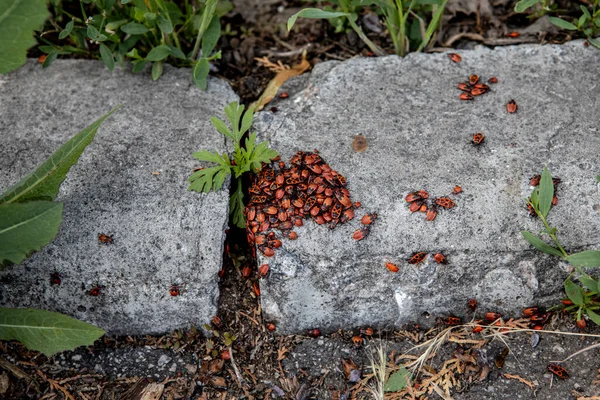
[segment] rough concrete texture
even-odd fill
[[[210,125],[209,116],[222,115],[224,106],[237,98],[227,84],[211,78],[207,93],[197,89],[190,80],[190,70],[165,67],[165,74],[154,83],[148,73],[134,74],[118,69],[112,73],[100,62],[78,61],[58,61],[45,70],[36,61],[29,61],[26,66],[0,79],[0,193],[39,165],[69,138],[118,104],[125,105],[104,123],[61,187],[57,200],[65,203],[64,220],[56,239],[21,265],[12,267],[0,273],[0,305],[12,307],[35,307],[62,312],[99,326],[113,334],[135,334],[158,333],[205,323],[216,313],[218,296],[217,273],[222,264],[224,233],[228,219],[228,184],[218,193],[202,194],[187,191],[187,179],[199,163],[192,158],[192,152],[202,149],[225,151],[225,139]],[[97,241],[99,233],[114,234],[114,245],[102,245]],[[50,285],[50,275],[55,269],[63,276],[61,285]],[[181,284],[181,295],[173,298],[169,293],[172,282]],[[100,296],[94,297],[86,293],[96,284],[102,287]]]
[[[279,332],[298,332],[314,327],[329,330],[367,325],[401,325],[412,320],[429,325],[437,315],[465,315],[467,299],[476,297],[482,310],[513,314],[535,303],[547,304],[557,302],[562,283],[570,270],[568,264],[535,251],[521,236],[520,230],[540,231],[541,221],[529,217],[524,199],[532,192],[528,181],[545,166],[562,179],[558,192],[559,202],[548,217],[569,252],[600,247],[600,193],[595,176],[599,174],[600,124],[597,69],[600,53],[576,41],[560,46],[523,46],[461,51],[462,63],[452,63],[446,54],[411,54],[406,57],[363,58],[317,64],[309,76],[297,79],[281,89],[290,92],[290,98],[276,102],[277,112],[261,112],[254,123],[262,139],[268,139],[286,161],[298,150],[311,151],[316,148],[328,163],[347,178],[353,201],[363,202],[354,220],[333,230],[308,222],[297,230],[299,240],[286,240],[271,259],[260,255],[259,264],[269,263],[272,272],[268,280],[261,280],[262,304],[266,319],[277,321]],[[464,193],[452,196],[457,207],[440,211],[434,222],[426,222],[424,214],[409,212],[404,196],[415,190],[426,189],[433,198],[450,194],[455,185],[461,185]],[[486,94],[471,101],[460,101],[457,85],[473,73],[485,80],[494,75],[500,81]],[[379,215],[368,238],[358,243],[351,238],[365,212],[375,212]],[[431,256],[415,267],[405,261],[417,251],[445,253],[449,262],[445,265],[435,263]],[[363,152],[353,151],[353,137],[358,134],[365,135],[369,147]],[[487,137],[480,147],[470,143],[475,132],[483,132]],[[519,112],[509,115],[505,106],[510,99],[516,99]],[[384,266],[386,262],[396,263],[401,271],[392,274]]]

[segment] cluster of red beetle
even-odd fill
[[[558,198],[556,194],[557,192],[558,186],[561,182],[561,179],[558,177],[553,177],[552,182],[554,186],[554,194],[551,205],[555,207],[558,203]],[[532,177],[529,182],[530,186],[536,187],[540,184],[541,178],[539,174]],[[536,217],[535,211],[531,203],[528,203],[528,210],[531,217]]]
[[[276,237],[273,229],[279,229],[284,237],[294,240],[298,237],[292,228],[302,226],[304,218],[311,217],[318,225],[329,224],[330,229],[334,229],[338,223],[346,223],[354,218],[354,209],[360,207],[360,203],[353,203],[347,190],[345,177],[334,170],[322,159],[317,150],[313,152],[298,152],[291,158],[289,167],[277,157],[272,165],[264,165],[260,173],[252,175],[252,183],[249,191],[251,195],[250,200],[244,211],[246,218],[246,235],[255,256],[255,244],[266,257],[274,256],[274,250],[283,244]]]
[[[470,76],[468,81],[464,82],[460,82],[457,87],[464,92],[460,94],[460,100],[474,100],[474,97],[482,95],[489,91],[490,87],[486,84],[480,82],[480,77],[474,74]],[[493,84],[498,82],[498,80],[495,76],[488,79],[488,83]]]
[[[413,213],[418,211],[426,213],[426,221],[432,221],[436,218],[438,211],[438,206],[445,209],[452,209],[455,205],[454,201],[448,197],[442,197],[436,198],[429,202],[429,205],[426,199],[429,199],[429,193],[424,190],[419,190],[410,193],[404,198],[409,205],[409,210]],[[462,188],[457,185],[453,190],[453,194],[457,195],[462,192]]]

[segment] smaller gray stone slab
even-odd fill
[[[103,123],[95,138],[69,173],[56,200],[65,204],[62,226],[56,239],[21,265],[11,267],[0,273],[0,305],[11,307],[34,307],[58,311],[95,324],[113,334],[152,334],[205,323],[216,313],[218,296],[218,271],[222,265],[224,234],[228,219],[228,183],[219,192],[206,195],[187,191],[187,179],[199,163],[191,157],[193,152],[202,149],[225,151],[225,141],[209,122],[211,115],[223,116],[224,106],[238,98],[225,82],[210,78],[208,91],[203,92],[192,84],[189,70],[165,66],[165,74],[154,83],[148,73],[134,74],[118,69],[111,73],[101,62],[59,60],[46,70],[31,59],[24,67],[0,79],[0,193],[39,165],[73,135],[119,104],[125,105]],[[100,245],[98,240],[99,233],[114,234],[114,245]],[[55,269],[63,276],[61,285],[50,285],[50,275]],[[181,295],[173,298],[168,292],[172,283],[180,283]],[[86,293],[96,284],[102,285],[101,296],[93,297]]]
[[[316,65],[310,76],[297,79],[281,90],[289,90],[291,98],[277,101],[278,113],[261,112],[254,123],[262,139],[268,139],[286,162],[297,150],[310,151],[316,148],[331,167],[346,177],[353,201],[363,202],[356,219],[333,230],[308,222],[298,229],[298,241],[285,240],[272,259],[259,255],[259,264],[269,263],[272,275],[261,283],[261,300],[265,317],[278,323],[278,332],[297,332],[316,327],[326,331],[367,325],[396,326],[412,321],[431,325],[435,316],[451,314],[466,315],[468,298],[477,298],[481,309],[515,315],[531,304],[556,302],[569,269],[567,264],[533,250],[520,234],[521,229],[537,232],[543,228],[540,221],[529,217],[524,201],[532,191],[528,180],[547,165],[555,176],[561,177],[558,206],[551,211],[550,220],[570,253],[600,247],[600,193],[595,177],[599,174],[600,154],[600,99],[596,65],[600,65],[600,52],[586,47],[580,41],[558,46],[518,46],[460,52],[463,62],[455,64],[444,54],[411,54],[406,57],[359,58]],[[409,192],[424,188],[434,197],[448,195],[455,185],[461,185],[465,192],[454,197],[457,206],[451,210],[441,210],[435,222],[427,222],[423,213],[411,214],[404,199]],[[470,102],[460,100],[457,85],[473,74],[500,79],[488,93]],[[358,243],[351,238],[365,212],[375,212],[379,215],[368,238]],[[436,264],[431,257],[416,267],[405,262],[415,252],[443,252],[450,262],[446,265]],[[368,147],[363,153],[352,150],[353,137],[358,133],[367,137]],[[485,143],[478,147],[471,144],[472,135],[478,131],[486,135]],[[519,106],[517,114],[508,114],[505,103],[514,98]],[[385,269],[385,262],[397,263],[401,271],[394,274]]]

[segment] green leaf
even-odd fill
[[[587,8],[583,5],[580,4],[580,8],[587,19],[592,19],[592,17],[590,13]]]
[[[137,60],[132,62],[134,65],[132,72],[135,73],[142,71],[148,62],[149,61],[143,60]]]
[[[22,66],[26,60],[27,50],[36,44],[34,37],[34,31],[42,28],[44,21],[48,18],[49,14],[45,0],[4,0],[0,2],[0,73],[5,74]]]
[[[230,199],[230,214],[232,215],[233,223],[240,228],[244,228],[246,225],[246,220],[243,212],[244,208],[242,186],[239,178],[238,177],[237,189]]]
[[[157,17],[157,24],[159,28],[163,33],[163,34],[168,35],[172,33],[173,31],[173,26],[169,20],[161,14],[160,13]]]
[[[166,45],[160,45],[156,47],[155,47],[150,51],[146,57],[146,60],[151,61],[160,61],[168,57],[171,53],[171,49]]]
[[[193,71],[193,80],[196,86],[203,90],[207,90],[207,79],[210,69],[208,60],[205,58],[201,58],[196,64]]]
[[[584,13],[583,16],[582,14],[578,20],[577,25],[578,28],[583,28],[585,25],[588,19],[586,15]]]
[[[548,214],[550,210],[554,193],[554,186],[552,182],[552,177],[548,169],[544,168],[541,178],[539,189],[539,212],[543,215],[544,219]]]
[[[520,13],[524,12],[527,9],[537,4],[538,4],[539,0],[522,0],[518,1],[514,8],[515,12]]]
[[[100,47],[99,47],[101,59],[110,71],[113,71],[115,66],[114,58],[111,51],[109,50],[107,46],[102,43],[100,43]]]
[[[600,40],[593,38],[587,38],[588,42],[597,48],[600,49]],[[597,18],[596,17],[596,21],[598,21],[597,25],[600,26],[600,18]],[[597,177],[597,178],[600,183],[600,176]],[[600,15],[598,16],[600,17]]]
[[[430,39],[437,28],[442,17],[447,1],[448,0],[444,0],[442,4],[438,7],[430,22],[426,31],[426,34],[421,43],[417,49],[417,51],[423,50],[428,44]]]
[[[533,189],[529,199],[529,201],[532,205],[534,208],[534,209],[539,211],[539,187],[538,189],[537,187]]]
[[[186,58],[186,57],[182,50],[174,46],[168,46],[170,51],[170,54],[175,57],[180,59],[185,60]]]
[[[240,131],[243,133],[247,132],[250,128],[253,120],[254,114],[254,110],[253,108],[249,108],[245,113],[242,119],[242,121]]]
[[[92,141],[98,129],[105,119],[122,106],[117,106],[99,119],[73,137],[62,146],[48,159],[32,173],[10,188],[0,197],[0,204],[18,202],[23,202],[33,200],[53,200],[57,195],[60,185],[65,178],[71,166],[76,163],[83,151]]]
[[[126,33],[129,34],[134,35],[138,35],[147,33],[149,31],[147,27],[142,24],[137,23],[133,22],[131,22],[121,26],[121,30]]]
[[[402,366],[401,365],[399,371],[395,372],[389,376],[387,381],[384,386],[384,392],[397,392],[405,388],[410,382],[411,374],[409,370]]]
[[[56,60],[59,53],[58,51],[51,51],[47,56],[42,65],[43,68],[47,68],[48,67]]]
[[[237,103],[239,102],[233,102],[226,105],[225,112],[231,124],[233,135],[233,139],[236,144],[239,144],[242,138],[245,131],[240,130],[240,120],[244,112],[245,106]]]
[[[212,153],[205,150],[193,153],[193,157],[201,161],[213,162],[222,165],[227,165],[227,166],[231,165],[226,153],[221,156],[216,152]]]
[[[100,33],[96,28],[96,27],[91,24],[87,26],[87,36],[92,40],[100,42],[106,40],[107,36],[105,35]]]
[[[158,61],[153,63],[151,72],[152,78],[155,81],[159,79],[163,72],[163,61]]]
[[[234,138],[233,134],[229,129],[225,123],[225,122],[220,119],[216,117],[211,117],[210,120],[213,125],[219,132],[227,137],[231,138],[233,140]]]
[[[584,287],[585,287],[591,291],[596,293],[600,293],[599,284],[598,286],[598,281],[589,276],[579,276],[578,279]]]
[[[536,248],[541,251],[545,253],[557,256],[562,258],[563,254],[557,249],[549,245],[540,239],[532,233],[527,231],[521,231],[522,234],[527,241]]]
[[[61,39],[61,40],[65,38],[70,34],[72,30],[74,25],[74,21],[72,19],[71,21],[67,23],[64,30],[61,31],[59,35],[59,39]]]
[[[583,290],[571,280],[567,279],[564,283],[565,291],[568,297],[574,304],[578,306],[582,306],[584,301],[583,298],[584,297],[582,292]]]
[[[344,16],[348,16],[348,14],[341,12],[335,12],[325,11],[320,9],[314,8],[306,8],[290,17],[287,24],[288,31],[292,31],[291,30],[296,21],[298,17],[313,19],[326,19]]]
[[[120,27],[126,23],[127,23],[128,20],[126,19],[120,19],[122,20],[118,20],[107,23],[105,27],[105,31],[111,33],[109,32],[114,32]]]
[[[551,23],[563,29],[570,30],[575,30],[579,29],[576,26],[569,22],[559,18],[555,17],[549,17]]]
[[[58,202],[33,201],[25,203],[0,204],[0,264],[7,260],[15,264],[19,264],[31,253],[39,250],[54,239],[58,232],[62,219],[63,204]]]
[[[587,310],[585,311],[587,315],[596,325],[600,325],[600,315],[596,314],[596,313],[589,309],[585,309]]]
[[[588,250],[570,255],[565,258],[565,260],[574,266],[578,266],[585,267],[589,268],[600,267],[600,250]]]
[[[211,21],[208,27],[202,37],[202,57],[208,58],[213,51],[219,39],[221,31],[221,27],[220,22],[218,16],[214,16]]]
[[[221,165],[213,167],[207,168],[197,171],[188,179],[191,183],[188,189],[194,191],[207,193],[212,190],[215,191],[221,189],[224,179],[220,179],[219,174],[225,174],[225,176],[230,173],[230,167]]]
[[[91,345],[105,333],[102,329],[59,313],[29,308],[25,309],[18,309],[0,308],[0,340],[17,340],[23,343],[28,349],[41,352],[48,357],[65,350],[71,350],[84,345]]]

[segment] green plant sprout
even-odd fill
[[[193,173],[187,181],[191,182],[189,190],[206,193],[220,189],[228,175],[233,175],[235,179],[235,191],[230,199],[230,213],[233,219],[233,223],[239,227],[244,228],[246,223],[243,212],[244,208],[242,184],[242,175],[247,172],[257,172],[261,170],[263,163],[268,163],[279,155],[276,151],[268,147],[268,140],[256,145],[256,132],[251,133],[245,140],[245,146],[242,148],[242,140],[252,124],[254,109],[250,108],[244,114],[244,106],[234,102],[225,107],[225,112],[231,124],[231,129],[219,118],[211,117],[211,124],[222,134],[233,141],[233,163],[227,153],[210,152],[205,150],[193,153],[193,157],[201,161],[216,162],[216,166],[202,169]]]
[[[221,57],[220,52],[213,53],[221,32],[219,18],[232,9],[231,1],[203,0],[196,2],[178,2],[170,0],[82,0],[78,2],[68,2],[57,0],[50,0],[48,6],[51,12],[42,32],[36,35],[41,44],[38,49],[46,54],[42,67],[48,67],[61,55],[74,53],[91,56],[100,59],[111,72],[117,64],[124,66],[126,61],[130,61],[133,66],[133,72],[142,71],[147,65],[151,65],[151,76],[156,81],[162,74],[165,61],[179,67],[193,67],[192,78],[195,84],[202,89],[206,89],[209,70],[209,62]]]
[[[591,6],[591,11],[583,4],[579,5],[582,14],[577,20],[570,22],[562,18],[553,16],[549,17],[550,22],[559,28],[571,31],[579,31],[586,37],[588,42],[594,46],[600,49],[600,40],[595,38],[600,32],[600,0],[593,0],[590,2],[585,2]],[[529,9],[533,9],[532,18],[538,18],[549,12],[557,14],[559,10],[557,5],[551,0],[519,0],[515,6],[515,12],[522,13]]]
[[[542,222],[545,228],[537,235],[527,231],[520,231],[525,239],[537,249],[545,253],[559,257],[573,266],[575,270],[566,278],[564,285],[567,296],[572,304],[567,304],[567,310],[575,314],[576,321],[581,321],[584,314],[596,324],[600,326],[600,316],[594,312],[600,304],[597,297],[600,292],[600,282],[584,272],[582,268],[594,268],[600,266],[600,250],[588,250],[572,254],[568,254],[558,240],[556,228],[550,226],[547,219],[551,207],[554,194],[554,187],[549,169],[544,168],[539,186],[534,189],[527,201]],[[575,272],[579,274],[576,278],[588,291],[574,283],[571,279]],[[541,239],[542,234],[551,238],[555,246],[550,245]]]
[[[333,2],[339,11],[330,11],[326,9],[312,8],[305,8],[288,19],[288,31],[291,30],[297,18],[326,19],[333,21],[336,27],[340,24],[337,19],[344,18],[370,50],[378,56],[382,56],[386,53],[368,38],[361,28],[355,22],[358,18],[356,11],[359,7],[375,6],[377,13],[383,15],[397,55],[404,56],[411,50],[411,41],[417,52],[421,51],[428,45],[433,34],[439,26],[447,0],[430,0],[426,2],[415,0],[338,0]],[[427,25],[425,14],[431,13],[431,19]],[[407,21],[411,16],[411,24]]]

